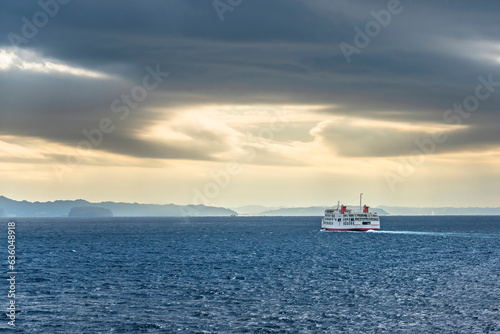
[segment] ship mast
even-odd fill
[[[360,212],[362,212],[362,199],[363,193],[360,193]]]

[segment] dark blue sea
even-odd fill
[[[16,301],[17,308],[15,332],[7,323],[8,319],[3,313],[0,332],[39,333],[392,333],[500,333],[500,217],[382,217],[382,230],[377,232],[320,232],[320,217],[280,217],[172,218],[94,218],[16,219]],[[7,218],[2,218],[1,267],[2,276],[7,278]],[[6,313],[9,287],[4,279],[0,288],[0,300]]]

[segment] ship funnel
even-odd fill
[[[364,205],[363,208],[363,213],[369,213],[369,206]]]
[[[344,214],[345,213],[347,208],[345,207],[347,206],[342,205],[340,210],[340,214]]]

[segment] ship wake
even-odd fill
[[[430,236],[451,237],[465,237],[469,238],[473,237],[480,238],[500,238],[500,234],[493,234],[471,233],[467,233],[445,232],[440,232],[418,231],[397,231],[375,230],[370,230],[366,233],[389,234],[393,234],[416,235]]]

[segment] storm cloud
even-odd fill
[[[4,135],[30,136],[75,146],[82,137],[82,130],[97,126],[103,117],[109,117],[112,102],[141,83],[147,66],[158,66],[172,74],[148,96],[98,149],[132,156],[164,159],[173,158],[212,160],[220,153],[230,149],[230,138],[213,131],[211,140],[201,132],[184,133],[192,139],[182,143],[153,141],[136,135],[158,121],[174,117],[183,106],[209,104],[287,104],[332,106],[323,108],[322,113],[327,116],[363,118],[367,120],[425,124],[447,124],[443,119],[444,112],[473,93],[480,77],[492,76],[494,81],[500,81],[499,40],[497,17],[500,3],[492,1],[471,2],[465,1],[400,1],[401,13],[392,16],[390,23],[348,62],[338,45],[343,42],[355,45],[356,27],[364,31],[366,23],[374,20],[372,12],[379,12],[388,8],[388,1],[246,1],[226,14],[221,22],[211,1],[151,1],[147,3],[121,0],[102,3],[95,1],[75,1],[58,5],[58,11],[33,37],[13,48],[13,34],[23,37],[23,26],[43,9],[38,2],[5,1],[1,15],[2,29],[1,49],[21,53],[31,52],[32,57],[105,75],[100,78],[56,72],[38,72],[26,68],[4,65],[0,73],[0,132]],[[349,150],[337,149],[340,154],[362,156],[396,156],[412,150],[415,140],[426,132],[365,128],[346,128],[338,124],[331,128],[325,128],[322,139],[334,145],[348,141]],[[466,150],[476,144],[487,147],[499,146],[500,140],[494,125],[499,119],[500,94],[494,92],[480,106],[476,114],[462,121],[466,128],[453,130],[440,152]],[[367,142],[378,143],[375,149],[365,150]],[[55,1],[40,1],[51,5]]]

